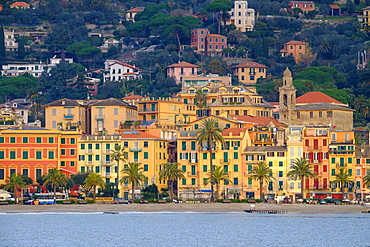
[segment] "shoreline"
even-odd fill
[[[179,213],[183,212],[206,213],[235,213],[244,212],[244,210],[249,210],[251,204],[243,203],[221,204],[223,203],[181,204],[170,203],[168,204],[106,204],[68,205],[0,205],[0,213],[4,214],[9,213],[90,213],[105,212],[109,213],[114,212],[146,213],[154,212]],[[255,210],[280,210],[287,211],[287,214],[359,214],[363,211],[370,209],[370,206],[354,205],[319,205],[297,204],[267,204],[262,203],[258,204],[255,204]]]

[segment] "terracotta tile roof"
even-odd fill
[[[181,62],[176,64],[174,64],[167,66],[167,68],[174,67],[179,67],[194,68],[198,68],[198,66],[184,61]]]
[[[145,97],[143,97],[139,95],[132,95],[124,97],[123,96],[122,100],[132,100],[144,98]]]
[[[243,134],[245,131],[245,129],[241,128],[227,128],[229,129],[225,129],[222,133],[223,136],[230,136],[230,134],[231,133],[232,133],[231,135],[234,136],[240,136],[241,131]]]
[[[134,9],[131,9],[125,12],[128,13],[136,13],[144,11],[137,8],[132,8]]]
[[[233,117],[239,120],[246,122],[254,123],[260,126],[267,126],[272,122],[275,126],[279,127],[284,127],[288,126],[284,124],[273,118],[269,117],[261,117],[246,115],[248,116],[242,115],[230,115],[230,117]]]
[[[120,65],[129,67],[136,70],[139,70],[139,68],[129,64],[116,61],[117,62],[115,62],[109,65],[117,64],[121,64]]]
[[[314,2],[312,1],[290,1],[290,3],[295,3],[300,4],[298,3],[305,4],[314,4]]]
[[[332,103],[343,104],[343,103],[321,92],[309,92],[297,98],[296,101],[297,104],[320,103]]]
[[[254,62],[244,62],[240,64],[233,67],[234,68],[267,68],[267,66]]]
[[[291,40],[293,41],[290,41],[284,44],[285,45],[307,45],[307,43],[299,41]]]
[[[330,8],[335,9],[342,9],[337,5],[328,5]]]
[[[207,37],[216,37],[217,39],[217,37],[221,38],[225,38],[226,40],[226,37],[218,34],[207,34]]]
[[[29,7],[30,5],[25,2],[16,2],[12,4],[9,6],[16,7]]]

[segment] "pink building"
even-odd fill
[[[284,48],[283,50],[279,50],[283,58],[284,57],[291,55],[294,57],[296,62],[297,62],[299,53],[300,54],[305,54],[308,46],[308,43],[303,42],[299,41],[293,41],[290,41],[284,44]]]
[[[175,64],[173,64],[169,66],[166,68],[167,72],[167,77],[175,77],[176,81],[177,84],[181,84],[183,80],[183,77],[196,77],[197,75],[197,70],[198,66],[187,62],[182,61],[182,62]]]
[[[221,35],[215,34],[210,34],[210,31],[207,29],[202,28],[198,29],[193,29],[191,32],[191,46],[195,48],[197,52],[205,55],[214,56],[222,56],[222,53],[223,49],[227,47],[227,37]]]

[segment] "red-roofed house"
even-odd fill
[[[104,77],[103,76],[104,81],[117,81],[134,80],[141,79],[142,76],[140,72],[140,69],[132,65],[125,63],[120,62],[116,60],[106,60],[105,64],[105,68]]]
[[[278,127],[287,127],[287,125],[283,123],[280,122],[274,118],[268,117],[262,117],[247,115],[230,115],[230,117],[232,117],[244,122],[249,123],[251,123],[258,126]]]
[[[331,15],[333,16],[337,16],[341,15],[341,8],[337,5],[328,5],[331,9]]]
[[[136,14],[143,11],[143,10],[136,8],[132,8],[134,9],[131,9],[127,11],[126,12],[126,21],[131,21],[135,22],[135,18]]]
[[[297,105],[301,104],[318,103],[329,103],[342,104],[343,106],[343,103],[321,92],[310,92],[301,96],[296,99],[296,103]]]
[[[233,73],[238,79],[241,82],[248,85],[252,85],[256,84],[257,80],[260,78],[266,78],[266,74],[267,66],[253,62],[244,62],[240,64],[233,67]]]
[[[302,11],[307,13],[307,12],[315,10],[315,3],[312,1],[291,1],[288,3],[289,9],[291,11],[296,8],[300,8]]]
[[[299,41],[293,41],[290,41],[284,44],[284,49],[280,50],[282,57],[285,57],[291,55],[295,58],[296,62],[297,62],[299,53],[300,54],[305,54],[308,46],[308,43],[303,42]]]
[[[176,81],[177,84],[181,84],[183,80],[182,81],[183,77],[195,77],[197,76],[197,72],[198,66],[184,61],[181,62],[176,64],[168,65],[170,66],[166,67],[167,73],[167,77],[175,77]]]
[[[191,32],[191,46],[195,48],[198,53],[210,56],[222,56],[222,53],[223,49],[227,47],[227,37],[221,35],[215,34],[210,34],[209,30],[205,28],[199,28],[197,29],[193,29]]]
[[[11,3],[10,8],[25,9],[29,9],[30,7],[31,6],[27,3],[25,2],[16,2],[12,4]]]

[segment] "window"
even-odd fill
[[[71,138],[70,140],[70,144],[75,144],[75,138]]]
[[[196,169],[195,165],[192,165],[191,168],[191,174],[192,176],[196,175]]]
[[[300,119],[300,112],[297,112],[297,119]]]
[[[252,155],[247,155],[246,158],[247,161],[253,161],[254,160],[254,156]]]
[[[114,108],[114,115],[118,115],[118,108]]]
[[[186,179],[184,177],[182,180],[182,185],[186,185]]]
[[[28,137],[23,137],[22,139],[22,143],[28,143]]]
[[[203,153],[203,159],[207,159],[207,153]]]
[[[234,167],[234,172],[238,172],[238,165],[235,164]]]
[[[0,159],[4,159],[4,151],[0,151]]]
[[[335,164],[336,160],[333,156],[331,159],[331,163],[334,164]]]
[[[85,150],[85,144],[81,144],[81,150]]]
[[[348,163],[351,164],[353,163],[351,162],[353,162],[351,157],[348,158]]]
[[[144,164],[144,171],[148,171],[148,164]]]
[[[54,143],[54,138],[53,137],[49,137],[48,141],[50,141],[47,143]]]
[[[229,172],[228,167],[228,165],[224,165],[224,171],[225,173]]]
[[[191,149],[192,151],[196,150],[196,143],[197,142],[193,141],[191,143]]]
[[[54,159],[54,151],[49,151],[48,154],[48,159]]]
[[[98,166],[95,167],[95,172],[98,173],[100,173],[100,167]]]
[[[238,159],[238,152],[234,152],[234,159]]]
[[[15,143],[16,141],[15,142],[15,137],[10,137],[10,143]]]
[[[4,180],[5,178],[5,173],[4,169],[0,169],[0,180]]]
[[[283,171],[279,171],[278,174],[279,177],[283,177]]]
[[[42,159],[42,151],[36,151],[36,159]]]
[[[308,113],[310,114],[310,118],[313,118],[313,112]]]
[[[60,165],[64,167],[65,165],[65,161],[61,161]]]
[[[95,155],[95,160],[98,161],[100,160],[100,155]]]
[[[16,151],[10,151],[10,159],[16,159]]]
[[[319,118],[322,118],[322,111],[319,111]]]
[[[61,138],[61,144],[66,144],[66,142],[65,138]]]
[[[327,116],[328,118],[332,118],[332,111],[327,111]]]
[[[250,80],[253,81],[255,80],[255,76],[250,76]]]
[[[75,161],[70,161],[70,166],[73,167],[75,166]]]
[[[238,178],[234,178],[233,180],[233,184],[236,185],[238,185]]]
[[[144,159],[148,159],[148,152],[144,152]]]
[[[0,137],[0,143],[4,143],[4,137]]]
[[[186,172],[186,165],[182,165],[182,171],[185,172]]]
[[[128,146],[128,142],[126,140],[124,143],[124,147],[127,148]]]
[[[148,142],[146,141],[144,141],[144,148],[147,148],[148,146]]]
[[[61,149],[61,155],[65,155],[66,154],[66,150],[65,149]]]
[[[272,167],[273,165],[273,161],[269,161],[268,163],[269,167]]]
[[[29,157],[28,152],[28,151],[22,151],[22,159],[28,159],[28,155]]]
[[[283,165],[283,161],[279,161],[279,166],[282,167]]]

